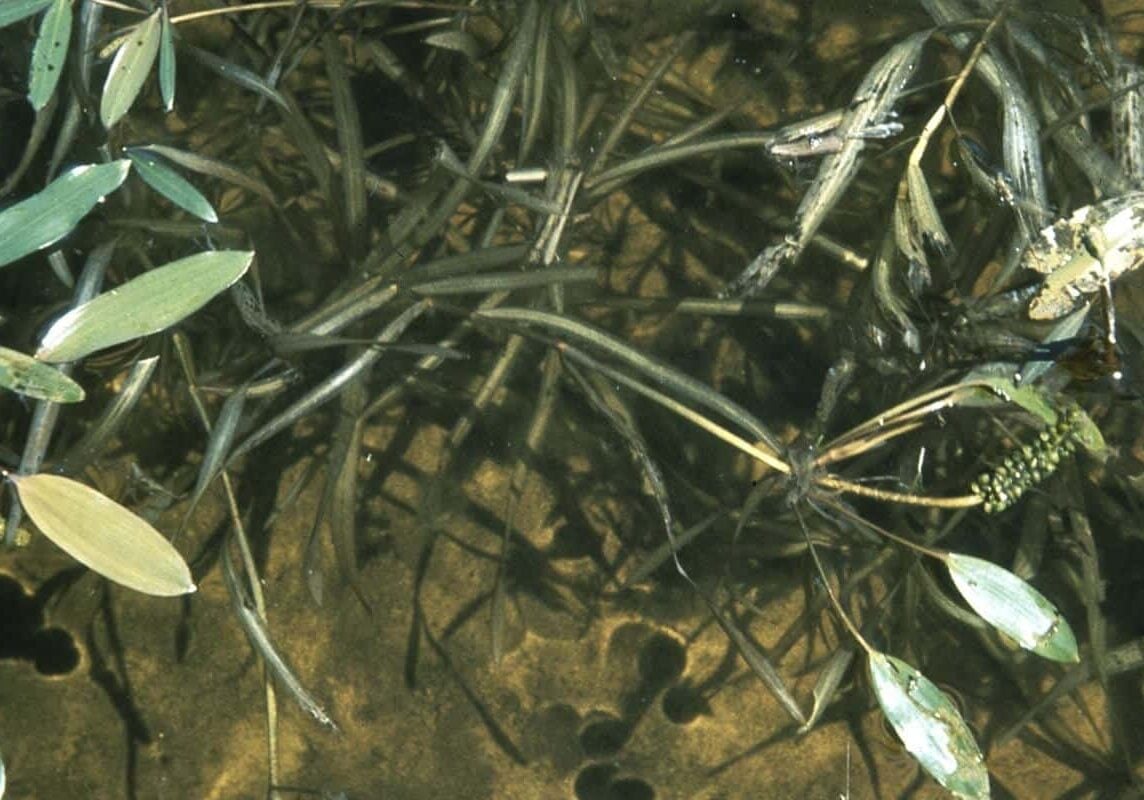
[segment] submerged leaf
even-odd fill
[[[0,266],[13,262],[66,236],[85,215],[108,194],[118,188],[128,174],[130,162],[124,159],[105,164],[77,166],[59,177],[37,194],[0,212]]]
[[[481,47],[476,37],[466,31],[456,30],[446,30],[433,33],[425,37],[424,42],[431,46],[460,53],[464,55],[472,61],[478,62],[482,54]]]
[[[34,110],[39,111],[46,106],[56,89],[68,48],[72,25],[71,0],[56,0],[45,15],[33,50],[28,99]]]
[[[25,476],[9,475],[25,511],[43,534],[74,558],[105,577],[129,588],[154,596],[172,596],[193,592],[195,588],[188,566],[176,549],[146,521],[91,487],[68,478],[47,474]]]
[[[987,388],[969,394],[961,401],[961,405],[968,406],[982,405],[989,406],[996,405],[999,401],[1015,404],[1050,427],[1058,422],[1058,412],[1044,391],[1037,386],[1027,383],[1018,385],[1008,376],[982,375],[974,378],[975,382]]]
[[[175,261],[146,273],[67,312],[54,323],[44,337],[35,357],[54,362],[71,361],[116,344],[163,330],[193,313],[241,277],[250,265],[255,253],[247,251],[209,251]]]
[[[110,128],[128,111],[138,95],[154,63],[160,44],[161,10],[156,10],[133,29],[120,46],[109,70],[104,86],[100,108],[100,117],[105,127]]]
[[[128,148],[126,153],[141,177],[149,186],[174,204],[206,222],[213,223],[218,221],[217,214],[209,201],[188,181],[164,163],[156,154],[141,148]]]
[[[231,559],[228,547],[224,545],[222,552],[222,572],[241,623],[251,643],[269,669],[301,707],[318,721],[335,731],[339,730],[338,726],[314,697],[305,687],[274,644],[266,627],[264,619],[250,606]]]
[[[1097,424],[1083,408],[1076,406],[1072,418],[1073,423],[1072,434],[1073,439],[1084,448],[1088,455],[1103,463],[1108,459],[1109,454],[1107,445]]]
[[[977,614],[990,624],[1017,642],[1021,647],[1051,660],[1065,662],[1079,662],[1076,639],[1068,623],[1051,603],[1030,585],[1012,573],[989,561],[957,553],[948,553],[944,560],[957,589]]]
[[[922,674],[905,662],[883,653],[872,651],[868,654],[870,676],[880,707],[907,750],[935,780],[958,797],[976,799],[990,797],[988,773],[984,765],[984,760],[969,728],[947,696]]]
[[[73,380],[55,367],[41,362],[23,353],[0,346],[0,386],[32,398],[60,403],[70,403],[82,401],[85,395],[83,388]]]

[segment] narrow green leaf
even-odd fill
[[[222,554],[222,571],[241,624],[254,648],[262,657],[265,664],[299,705],[303,709],[321,723],[336,731],[340,728],[302,683],[274,644],[264,622],[254,610],[238,577],[228,550],[224,546]]]
[[[224,403],[209,435],[196,482],[190,498],[184,518],[183,527],[187,525],[199,502],[209,486],[221,471],[231,450],[235,434],[241,421],[248,388],[244,384],[231,394]]]
[[[951,577],[959,592],[978,615],[991,625],[1014,640],[1022,647],[1050,660],[1065,662],[1079,662],[1076,639],[1068,623],[1054,606],[1034,588],[1012,573],[989,561],[957,553],[948,553],[944,559]]]
[[[161,95],[165,110],[169,112],[174,108],[176,86],[176,56],[174,46],[173,28],[164,3],[162,10],[159,61],[159,79]]]
[[[228,163],[209,158],[200,154],[159,144],[153,143],[146,146],[149,151],[153,152],[183,168],[228,182],[252,192],[262,198],[273,207],[279,203],[270,187],[260,180],[250,177]]]
[[[431,46],[460,53],[464,55],[473,62],[479,62],[482,54],[482,50],[479,41],[470,33],[459,30],[447,30],[430,34],[423,39],[424,43]]]
[[[10,25],[20,20],[37,13],[51,4],[54,0],[1,0],[0,5],[0,28]]]
[[[0,386],[32,398],[60,403],[70,403],[83,401],[85,394],[83,388],[77,383],[54,367],[39,361],[23,353],[0,346]]]
[[[1015,385],[1013,380],[1005,376],[988,375],[975,377],[975,382],[987,384],[989,388],[974,392],[961,402],[962,406],[980,405],[995,406],[999,400],[1017,405],[1049,426],[1056,425],[1058,418],[1058,412],[1043,390],[1031,384]]]
[[[1072,433],[1073,438],[1082,446],[1089,455],[1102,463],[1108,459],[1109,455],[1107,445],[1099,428],[1093,419],[1081,407],[1077,406],[1074,411],[1073,419],[1075,424]]]
[[[246,251],[209,251],[181,259],[150,271],[69,311],[57,320],[44,336],[36,357],[49,362],[74,361],[98,350],[168,328],[196,311],[242,276],[252,261],[254,253]]]
[[[176,549],[146,521],[96,490],[71,479],[49,474],[36,474],[27,476],[9,475],[25,511],[45,536],[74,558],[110,580],[144,593],[159,596],[173,596],[193,592],[195,588],[188,566]]]
[[[0,212],[0,266],[13,262],[28,254],[53,243],[67,235],[92,208],[123,182],[130,168],[130,161],[123,159],[106,164],[77,166],[58,178],[37,194]]]
[[[161,10],[157,10],[136,26],[125,39],[114,57],[105,82],[100,107],[100,116],[105,127],[110,128],[128,111],[138,95],[153,65],[159,49]]]
[[[936,781],[959,798],[986,799],[990,797],[988,774],[983,757],[968,726],[948,697],[927,678],[911,666],[897,658],[872,650],[869,654],[869,673],[880,707],[906,749]]]
[[[46,106],[56,89],[68,48],[72,25],[71,0],[55,0],[44,16],[32,55],[30,72],[29,101],[37,112]]]
[[[155,153],[139,148],[129,148],[125,151],[141,177],[149,186],[174,204],[206,222],[213,223],[218,221],[217,214],[208,200],[189,182],[167,165]]]
[[[233,83],[241,88],[254,92],[276,104],[285,111],[290,112],[290,104],[279,91],[262,76],[231,61],[216,55],[210,51],[191,45],[187,49],[190,55],[224,79]]]

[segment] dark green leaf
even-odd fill
[[[1,0],[0,5],[0,28],[7,26],[36,13],[50,5],[54,0]]]
[[[155,154],[147,150],[138,148],[129,148],[126,152],[141,177],[149,186],[174,204],[206,222],[213,223],[218,221],[217,214],[208,200],[190,183],[167,165]]]
[[[68,50],[72,24],[71,0],[55,0],[44,16],[32,54],[29,90],[29,102],[36,111],[43,109],[54,94]]]

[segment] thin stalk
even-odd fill
[[[575,348],[563,343],[558,343],[557,348],[566,355],[592,369],[600,372],[641,394],[680,416],[747,455],[786,475],[792,474],[792,467],[776,453],[761,449],[762,443],[755,445],[692,409],[657,390],[639,382],[625,374],[593,359]]]
[[[973,494],[948,497],[942,497],[899,492],[877,488],[854,482],[832,474],[816,476],[814,482],[816,486],[883,501],[931,508],[956,509],[974,507],[983,503],[983,498]]]
[[[238,545],[248,584],[258,617],[265,627],[267,620],[265,599],[261,586],[261,581],[238,506],[232,482],[224,464],[221,470],[221,482],[224,489],[233,526],[233,539]],[[268,778],[270,788],[280,784],[280,767],[278,755],[277,719],[277,702],[276,693],[269,666],[263,663],[263,676],[265,693],[267,732]],[[193,359],[187,339],[176,335],[175,342],[178,359],[188,384],[188,391],[200,420],[209,436],[212,428],[212,423],[195,384],[195,372]],[[272,799],[277,793],[273,788],[269,791]]]
[[[796,507],[795,512],[817,572],[822,580],[822,584],[832,605],[844,625],[859,645],[869,654],[876,652],[875,648],[865,639],[841,604],[840,600],[835,593],[824,567],[818,556],[816,548],[810,537],[800,511]]]

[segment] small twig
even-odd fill
[[[947,114],[952,116],[952,107],[981,56],[984,52],[991,36],[1007,12],[1009,4],[1005,3],[987,26],[941,104],[930,117],[918,138],[908,160],[910,166],[919,167],[930,140],[940,126]],[[906,192],[906,182],[904,177],[899,188],[900,193]]]

